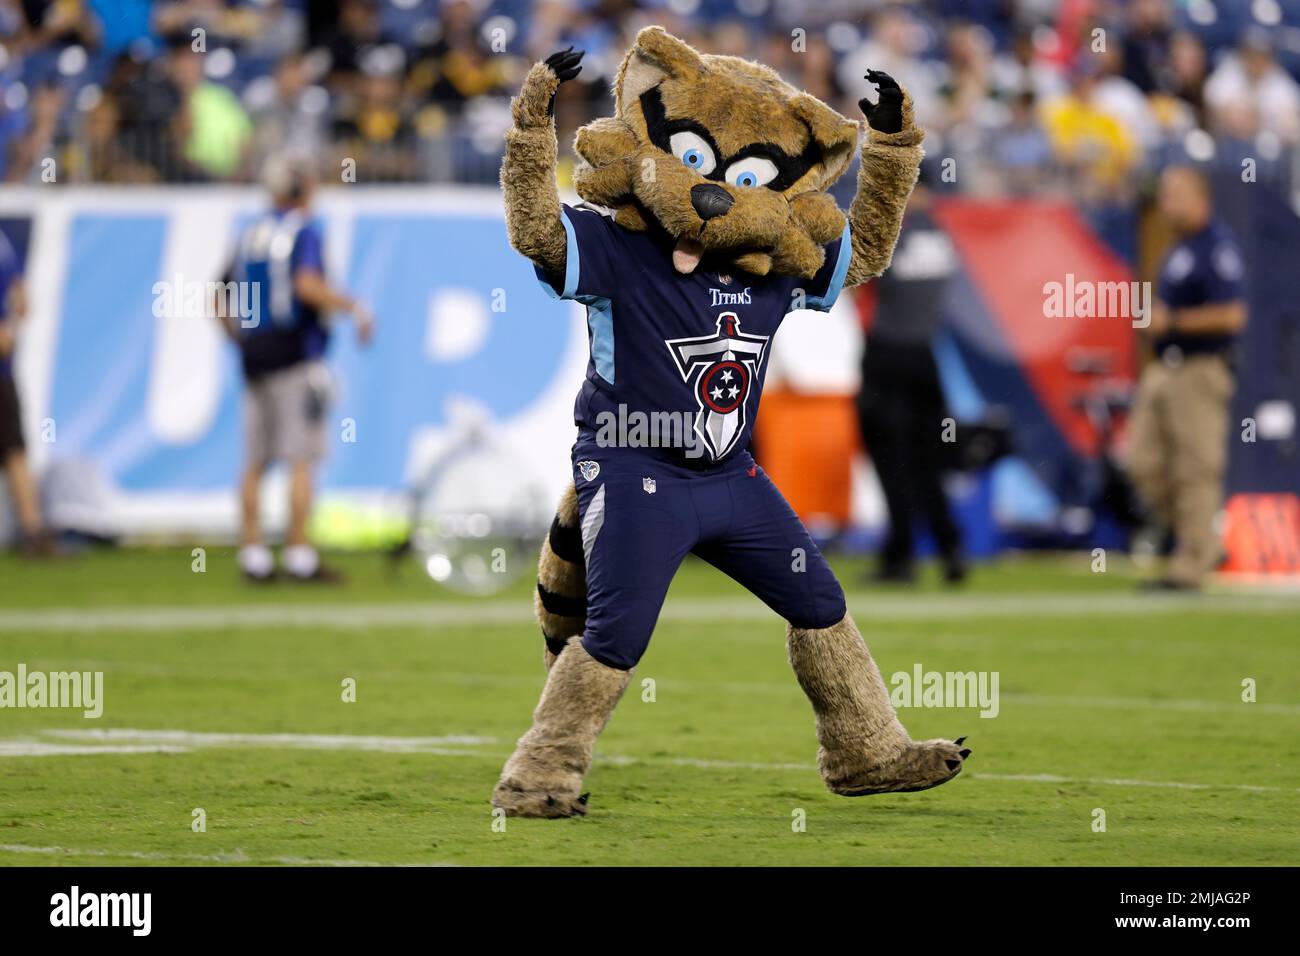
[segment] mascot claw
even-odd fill
[[[498,787],[493,797],[493,806],[504,811],[507,817],[557,819],[586,816],[589,793],[574,797],[541,791],[516,790]]]
[[[921,742],[909,741],[889,762],[852,770],[853,759],[844,755],[828,755],[824,748],[819,759],[828,788],[840,795],[853,797],[884,793],[923,791],[942,785],[958,775],[972,751],[968,749],[957,750],[956,746],[964,741],[964,737],[955,742],[939,739]]]

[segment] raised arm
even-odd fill
[[[882,274],[889,266],[898,237],[905,207],[917,179],[923,152],[921,147],[924,131],[914,125],[911,98],[889,75],[879,71],[868,71],[865,78],[878,85],[879,97],[874,105],[864,98],[858,102],[868,120],[869,128],[863,143],[857,190],[849,211],[852,245],[852,255],[845,282],[846,286],[858,285]]]
[[[508,237],[512,247],[531,260],[550,276],[563,276],[566,264],[566,233],[561,218],[561,208],[556,180],[557,142],[554,118],[554,99],[560,84],[578,75],[583,52],[569,48],[533,65],[512,105],[514,125],[506,134],[506,149],[501,173]]]

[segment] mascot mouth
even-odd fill
[[[700,263],[704,252],[704,245],[697,240],[683,237],[677,240],[673,250],[672,257],[674,268],[680,273],[684,275],[692,273]]]

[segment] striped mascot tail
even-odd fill
[[[535,606],[546,644],[544,659],[548,672],[570,637],[584,633],[586,617],[586,585],[584,552],[579,521],[576,487],[570,485],[562,496],[546,540],[542,543],[539,560]]]

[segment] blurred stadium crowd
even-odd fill
[[[319,158],[327,183],[350,157],[359,181],[495,182],[511,93],[532,61],[570,43],[588,51],[580,83],[566,87],[558,118],[563,133],[608,110],[608,83],[637,28],[657,21],[704,50],[757,58],[853,117],[867,67],[887,70],[910,88],[930,134],[929,153],[957,159],[956,189],[985,195],[1063,190],[1103,215],[1131,204],[1144,176],[1175,153],[1235,166],[1249,156],[1260,179],[1291,183],[1300,130],[1300,0],[819,0],[276,0],[0,0],[0,177],[9,182],[190,182],[251,180],[265,157],[282,149]]]

